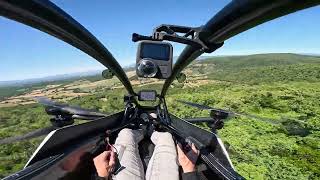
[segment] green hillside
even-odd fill
[[[243,83],[256,84],[268,82],[280,82],[299,81],[318,82],[320,78],[320,57],[291,54],[260,54],[258,55],[242,56],[220,57],[212,58],[198,62],[201,66],[193,67],[196,65],[190,66],[195,70],[207,74],[209,79],[226,81],[234,83]]]
[[[255,55],[239,56],[235,56],[217,57],[209,58],[205,60],[202,60],[201,63],[210,64],[214,64],[219,68],[225,68],[229,69],[234,68],[241,68],[239,69],[253,67],[278,66],[283,65],[304,64],[319,64],[320,62],[320,57],[318,56],[311,56],[294,54],[282,53],[271,53],[269,54],[259,54]]]
[[[189,75],[185,84],[180,84],[175,81],[168,94],[167,103],[170,112],[181,117],[192,117],[207,116],[208,112],[188,107],[175,101],[178,99],[190,101],[243,113],[249,113],[261,117],[272,119],[282,123],[272,124],[244,117],[233,118],[226,122],[224,128],[218,132],[225,144],[237,171],[248,179],[320,179],[320,66],[320,57],[291,54],[262,54],[258,55],[221,57],[214,57],[192,63],[185,72]],[[44,108],[38,105],[23,105],[14,107],[0,108],[0,138],[24,133],[44,126],[49,124],[48,117],[44,112]],[[0,146],[0,178],[21,168],[42,138],[33,140]],[[122,109],[124,89],[109,90],[101,89],[90,95],[73,99],[70,103],[79,104],[87,108],[93,108],[110,114]],[[147,84],[141,87],[135,86],[135,89],[161,88],[161,85]],[[203,128],[207,128],[205,124],[197,124]],[[292,119],[304,122],[300,123]]]

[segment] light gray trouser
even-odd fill
[[[167,132],[154,132],[151,137],[151,141],[155,144],[155,148],[152,156],[150,160],[147,169],[145,176],[141,159],[139,155],[138,147],[138,143],[143,139],[143,132],[139,130],[124,129],[120,131],[120,132],[114,146],[115,146],[119,154],[120,164],[125,168],[112,178],[118,180],[144,180],[142,179],[151,180],[178,180],[179,176],[177,160],[177,154],[175,145],[172,138],[171,134]]]

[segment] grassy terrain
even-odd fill
[[[102,77],[99,75],[91,75],[93,76],[84,77],[78,78],[80,77],[74,77],[69,79],[54,81],[53,80],[40,82],[30,84],[26,84],[7,86],[0,86],[0,101],[5,99],[9,97],[16,96],[28,93],[32,91],[33,90],[41,89],[44,88],[49,85],[59,85],[61,86],[66,85],[79,80],[86,80],[90,82],[99,81],[97,80],[102,80]]]
[[[207,116],[208,112],[192,108],[176,102],[177,99],[186,100],[216,107],[229,109],[233,111],[248,113],[261,117],[275,119],[280,124],[273,124],[244,117],[233,118],[226,122],[224,128],[218,132],[225,144],[236,170],[247,179],[320,179],[320,61],[320,57],[305,56],[290,54],[265,54],[261,55],[222,57],[217,57],[195,62],[189,66],[185,72],[188,78],[185,84],[174,83],[168,94],[167,103],[170,112],[181,117],[192,117]],[[15,106],[17,107],[0,108],[0,138],[24,133],[28,131],[49,125],[48,117],[44,112],[43,107],[34,104]],[[24,164],[42,138],[33,140],[0,146],[0,171],[1,177],[22,168]],[[107,91],[109,88],[98,88],[94,93],[72,99],[69,103],[80,104],[84,107],[96,109],[110,114],[122,109],[124,89],[122,88]],[[134,86],[135,90],[146,88],[155,88],[159,89],[162,85],[146,83],[142,86]],[[305,123],[291,120],[296,119]],[[199,124],[205,128],[206,124]]]

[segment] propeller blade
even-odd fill
[[[84,109],[79,107],[71,106],[65,106],[67,107],[63,107],[62,110],[71,113],[69,114],[73,114],[83,116],[87,116],[100,117],[104,117],[108,115],[92,110],[86,109]]]
[[[287,119],[291,121],[295,121],[295,122],[303,124],[307,124],[308,123],[300,120],[294,119],[290,119],[283,117],[282,117],[279,119],[275,119],[260,117],[255,115],[243,113],[233,112],[230,111],[231,114],[235,116],[241,116],[246,117],[252,119],[258,120],[266,122],[273,124],[281,124],[287,121],[288,120],[284,120],[282,119]]]
[[[39,103],[46,106],[57,107],[57,108],[61,107],[68,106],[67,104],[58,103],[53,101],[46,97],[40,96],[38,97],[34,97],[35,100]]]
[[[82,116],[99,117],[104,117],[108,115],[95,111],[78,107],[74,106],[68,106],[70,105],[55,102],[45,97],[35,97],[35,98],[39,103],[49,107],[53,107],[58,109],[64,112],[71,114]],[[89,117],[88,119],[90,119]]]
[[[181,100],[178,100],[176,101],[190,106],[205,110],[210,110],[213,108],[211,107],[206,105],[196,104],[198,103],[189,102]]]
[[[2,139],[0,139],[0,145],[4,144],[8,144],[13,143],[19,141],[30,139],[42,136],[49,134],[49,133],[57,128],[50,126],[51,127],[41,128],[43,129],[38,129],[32,132],[30,132],[26,134],[20,136],[10,137]]]
[[[244,113],[242,113],[234,112],[222,109],[215,108],[205,105],[203,105],[195,103],[179,100],[177,100],[178,102],[194,107],[204,110],[211,110],[220,111],[226,113],[227,113],[232,116],[239,116],[248,117],[248,118],[262,121],[267,122],[273,124],[280,124],[281,122],[281,121],[274,119],[272,119],[260,117],[257,116]]]
[[[293,119],[286,117],[282,117],[282,115],[280,119],[272,119],[261,117],[254,115],[243,113],[233,112],[225,110],[209,107],[211,106],[202,105],[190,102],[189,102],[178,100],[178,102],[194,107],[204,110],[208,110],[213,111],[227,113],[228,117],[232,116],[237,117],[242,116],[247,118],[261,121],[265,122],[282,127],[287,131],[286,133],[290,135],[296,135],[303,136],[303,137],[309,134],[310,134],[310,130],[315,131],[320,131],[320,129],[316,128],[309,127],[307,122],[301,120]],[[188,121],[192,123],[207,122],[211,123],[210,119],[204,118],[193,118],[189,119],[185,119]],[[226,118],[228,119],[224,119],[224,121],[227,121],[233,118]],[[219,129],[215,127],[214,127],[214,129]]]
[[[233,112],[229,112],[233,115],[236,116],[241,116],[246,117],[250,119],[260,120],[261,121],[273,124],[280,124],[281,122],[279,120],[266,118],[262,117],[259,117],[254,115],[242,113]]]
[[[222,109],[214,108],[206,105],[196,104],[198,103],[189,102],[181,100],[178,100],[176,101],[190,106],[195,107],[199,109],[206,110],[215,110],[224,112],[228,113],[230,112]]]
[[[98,116],[100,117],[94,116],[86,116],[76,115],[72,115],[73,120],[74,119],[87,120],[95,120],[102,117]]]
[[[185,118],[184,120],[189,122],[191,123],[195,123],[210,122],[215,122],[215,120],[214,119],[209,117],[210,118],[206,117],[200,117],[198,118]]]

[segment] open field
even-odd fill
[[[95,91],[111,90],[116,89],[123,88],[123,86],[118,79],[114,78],[109,80],[103,80],[91,81],[84,79],[77,80],[72,82],[61,84],[54,84],[56,85],[49,84],[45,86],[33,89],[29,91],[8,97],[4,98],[0,101],[0,107],[13,107],[19,105],[24,105],[36,103],[33,97],[39,97],[44,96],[49,98],[66,102],[74,98],[88,95],[97,92]],[[145,85],[156,84],[161,84],[164,82],[154,79],[138,79],[135,75],[135,71],[129,71],[126,75],[130,78],[132,78],[131,83],[136,86],[141,87]]]

